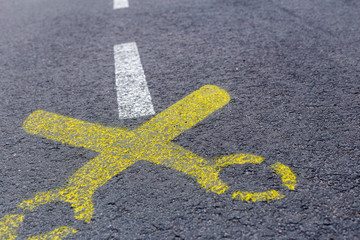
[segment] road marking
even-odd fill
[[[113,3],[113,7],[114,11],[116,9],[124,8],[128,8],[129,6],[128,0],[114,0]]]
[[[74,146],[87,148],[99,152],[99,156],[91,160],[73,174],[66,185],[62,188],[36,194],[34,198],[21,202],[20,207],[29,210],[33,210],[41,205],[56,201],[62,201],[70,203],[74,210],[74,218],[89,222],[93,214],[92,196],[97,189],[113,177],[139,160],[145,160],[172,168],[196,178],[202,187],[217,193],[222,193],[229,187],[218,178],[218,171],[212,166],[206,164],[206,160],[185,149],[172,143],[172,139],[189,129],[215,111],[227,104],[230,98],[226,91],[215,86],[204,86],[157,115],[134,131],[116,128],[106,127],[39,110],[30,115],[24,122],[23,127],[27,132]]]
[[[270,191],[260,192],[255,192],[239,191],[235,191],[233,194],[232,198],[244,201],[266,201],[277,200],[282,198],[286,196],[281,194],[278,191],[274,190],[268,190]]]
[[[257,192],[237,191],[233,192],[232,198],[244,201],[265,201],[278,200],[286,196],[281,194],[275,190],[271,190],[263,192]],[[278,175],[280,175],[284,186],[291,190],[294,190],[296,185],[296,176],[292,172],[290,168],[280,163],[276,163],[270,166]],[[239,160],[238,155],[229,155],[231,156],[226,156],[219,159],[215,159],[215,162],[218,167],[222,169],[223,168],[235,164],[245,164],[243,163],[259,164],[263,162],[263,158],[256,158],[243,160]]]
[[[277,174],[281,176],[281,180],[282,180],[284,186],[291,190],[294,190],[296,185],[296,178],[289,167],[285,165],[280,163],[277,163],[271,166],[271,167]]]
[[[79,220],[89,222],[93,215],[94,209],[92,197],[96,190],[116,175],[138,161],[143,160],[156,164],[160,164],[186,174],[196,180],[202,188],[218,194],[222,194],[231,187],[219,178],[220,171],[225,167],[235,164],[259,164],[264,161],[263,157],[247,154],[238,154],[221,157],[211,162],[171,142],[174,138],[203,120],[215,111],[226,105],[231,98],[226,91],[216,86],[207,85],[192,93],[157,115],[133,131],[126,129],[111,127],[107,127],[40,110],[33,113],[24,121],[23,127],[27,132],[77,147],[82,147],[93,150],[99,153],[97,157],[91,160],[73,174],[67,183],[62,188],[36,193],[34,197],[20,203],[18,207],[30,211],[44,204],[61,201],[70,203],[74,211],[74,217]],[[276,190],[270,190],[265,192],[258,192],[234,191],[232,197],[244,201],[264,201],[275,200],[285,197]],[[280,175],[285,186],[291,190],[296,184],[296,178],[289,167],[277,162],[272,167],[276,173]],[[22,215],[15,216],[1,220],[5,226],[10,226],[8,231],[17,232],[13,229],[19,226],[13,219],[18,218],[22,221]],[[73,234],[76,230],[69,228],[65,228],[66,234]],[[47,234],[59,233],[59,229],[57,229]],[[0,233],[0,238],[10,233]],[[35,237],[45,237],[50,235],[43,234]],[[61,240],[60,234],[56,236]]]
[[[115,72],[117,95],[119,115],[119,118],[124,119],[129,118],[133,118],[155,114],[150,94],[141,62],[137,46],[135,42],[131,42],[114,46]]]
[[[54,230],[47,233],[42,234],[35,236],[29,237],[28,240],[49,240],[51,239],[56,240],[60,240],[65,238],[68,236],[75,234],[78,231],[70,227],[64,226],[60,226],[62,227],[57,228]]]
[[[20,223],[22,223],[25,216],[26,215],[13,214],[5,215],[4,217],[0,219],[0,239],[2,239],[13,240],[17,238],[17,231],[20,225]]]

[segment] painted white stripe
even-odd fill
[[[116,9],[124,8],[128,8],[129,6],[128,0],[113,0],[113,8]]]
[[[119,118],[123,119],[128,118],[133,118],[155,114],[150,94],[141,62],[137,46],[135,42],[131,42],[114,46],[115,72],[117,95],[119,114]]]

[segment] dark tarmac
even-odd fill
[[[69,226],[79,231],[65,239],[356,239],[360,239],[360,140],[360,1],[352,0],[183,0],[129,0],[130,7],[114,10],[112,0],[84,0],[0,0],[0,218],[8,214],[25,214],[24,222],[19,226],[18,237],[22,239],[51,231],[61,226]],[[176,170],[144,161],[139,161],[114,177],[95,192],[93,199],[95,210],[92,220],[88,223],[74,219],[70,204],[61,202],[44,205],[28,213],[17,206],[24,200],[32,198],[36,193],[62,187],[74,172],[96,156],[96,152],[84,148],[67,145],[27,133],[22,126],[29,115],[39,109],[106,126],[134,129],[149,120],[151,116],[134,119],[119,119],[115,83],[113,45],[136,41],[156,114],[205,85],[215,85],[227,91],[231,98],[228,104],[176,138],[173,142],[209,161],[220,156],[243,153],[261,156],[266,160],[258,165],[246,164],[227,167],[220,172],[221,179],[236,190],[259,192],[275,189],[286,196],[280,200],[249,202],[231,199],[231,193],[219,194],[204,190],[193,178]],[[278,161],[290,167],[297,177],[297,187],[292,192],[281,185],[281,179],[269,167]]]

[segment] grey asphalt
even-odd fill
[[[40,109],[103,125],[135,128],[151,117],[127,120],[118,119],[115,85],[113,45],[135,41],[138,47],[154,106],[157,113],[206,84],[218,85],[231,95],[230,103],[176,139],[176,143],[209,160],[222,155],[249,153],[264,157],[266,162],[258,166],[246,165],[228,167],[221,172],[221,178],[235,188],[250,191],[264,191],[275,188],[287,196],[283,199],[269,202],[244,202],[232,199],[230,194],[218,195],[205,191],[192,179],[180,172],[146,162],[137,163],[113,178],[96,192],[94,197],[95,213],[90,224],[75,220],[70,205],[62,203],[49,204],[27,214],[18,234],[22,238],[46,232],[62,225],[71,226],[79,230],[71,239],[360,239],[360,166],[359,99],[360,85],[360,2],[356,0],[157,0],[129,0],[130,8],[113,10],[111,0],[0,0],[0,218],[8,213],[22,212],[15,207],[24,199],[30,198],[37,192],[61,187],[74,172],[97,154],[88,150],[69,146],[26,133],[21,126],[29,114]],[[291,167],[297,176],[298,185],[294,191],[286,191],[281,185],[280,177],[271,172],[269,165],[279,161]]]

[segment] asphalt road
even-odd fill
[[[0,0],[0,218],[8,214],[26,214],[17,232],[20,239],[52,231],[61,226],[69,226],[79,231],[66,239],[360,239],[360,163],[359,118],[360,54],[360,2],[356,0],[182,0],[129,0],[130,7],[114,10],[112,0]],[[84,148],[71,146],[28,133],[23,129],[23,122],[31,114],[39,109],[106,126],[136,129],[153,116],[148,116],[131,119],[119,119],[115,83],[113,45],[136,41],[156,115],[205,85],[215,85],[225,90],[232,97],[229,103],[174,139],[174,143],[200,156],[210,162],[220,156],[243,153],[252,154],[266,158],[260,165],[244,164],[227,167],[220,171],[220,178],[234,189],[257,192],[275,189],[286,196],[280,200],[249,202],[232,199],[230,193],[218,194],[204,190],[192,177],[171,168],[140,160],[98,188],[93,197],[94,213],[89,223],[74,218],[74,212],[69,203],[60,202],[43,205],[30,212],[17,207],[23,200],[30,199],[37,193],[62,187],[76,170],[97,156],[96,152]],[[296,190],[288,190],[281,185],[281,179],[269,167],[277,161],[289,166],[296,176]]]

